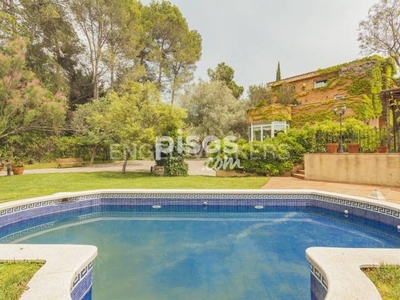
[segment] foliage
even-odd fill
[[[260,143],[260,141],[246,142],[241,141],[237,143],[237,151],[231,151],[223,142],[218,148],[214,143],[213,147],[214,151],[211,151],[210,155],[211,161],[210,166],[215,167],[220,166],[220,161],[229,162],[235,162],[233,169],[241,172],[256,173],[262,175],[276,176],[293,169],[294,163],[302,162],[306,150],[296,139],[296,135],[288,135],[283,133],[274,138],[269,138]]]
[[[188,165],[185,161],[184,163],[184,158],[182,155],[178,155],[175,153],[171,154],[173,155],[168,155],[168,156],[162,163],[162,164],[165,168],[164,175],[167,176],[187,176],[188,174]]]
[[[162,144],[164,143],[163,148],[167,148],[168,144],[165,143],[173,142],[173,146],[170,153],[166,153],[162,152],[160,154],[161,158],[156,160],[156,165],[165,167],[164,174],[166,176],[188,176],[188,164],[184,160],[184,156],[185,154],[184,149],[186,148],[186,144],[183,141],[186,139],[182,137],[178,137],[178,133],[180,133],[180,129],[178,132],[175,127],[170,127],[163,133],[163,137],[167,137],[170,139],[167,141],[160,140],[159,142]]]
[[[88,52],[87,57],[89,61],[91,76],[92,74],[93,92],[93,96],[96,100],[99,96],[99,91],[100,79],[102,75],[101,62],[102,55],[106,48],[107,39],[111,32],[116,21],[120,17],[116,14],[119,6],[117,2],[113,0],[100,0],[96,1],[86,0],[70,0],[69,7],[72,17],[73,15],[75,26],[84,38],[85,45]]]
[[[38,270],[43,266],[44,262],[33,262],[26,261],[22,262],[0,262],[0,299],[14,300],[18,300],[27,288],[27,284]]]
[[[63,128],[65,120],[66,108],[66,100],[62,94],[54,94],[44,88],[34,74],[26,69],[26,62],[25,58],[26,48],[26,42],[18,39],[7,44],[0,53],[0,139],[6,138],[12,135],[20,134],[26,132],[60,132]]]
[[[195,69],[195,63],[201,58],[201,35],[196,31],[190,30],[186,21],[177,6],[173,5],[168,1],[156,1],[152,0],[148,7],[143,7],[143,11],[144,35],[142,39],[144,46],[140,53],[140,63],[146,67],[148,78],[152,78],[161,92],[170,92],[171,96],[171,101],[173,104],[176,92],[192,79],[193,73]]]
[[[294,104],[296,100],[296,98],[295,100],[296,95],[295,91],[291,85],[284,83],[276,90],[277,103],[284,105]]]
[[[17,168],[22,167],[24,167],[24,164],[22,160],[18,157],[14,157],[12,160],[12,166]]]
[[[76,110],[73,114],[71,125],[76,137],[80,139],[81,144],[90,146],[92,148],[91,155],[91,163],[94,162],[96,151],[99,146],[108,142],[110,142],[111,130],[111,120],[107,119],[107,114],[110,104],[109,99],[105,97],[106,98],[95,99],[91,102],[78,106]]]
[[[152,148],[157,136],[162,136],[164,132],[175,131],[183,126],[182,120],[185,116],[184,111],[178,107],[160,102],[160,95],[157,88],[154,84],[147,82],[148,83],[129,82],[117,92],[110,92],[106,97],[110,104],[109,110],[105,118],[100,119],[98,125],[107,127],[115,141],[127,147],[123,172],[125,172],[126,164],[133,151],[142,149],[147,147],[147,149]]]
[[[319,152],[324,152],[325,143],[336,143],[339,141],[340,131],[339,123],[331,120],[326,120],[312,126],[308,124],[301,129],[290,130],[289,132],[296,132],[301,135],[304,135],[309,141],[306,143],[298,141],[303,145],[306,151],[310,153]],[[365,152],[373,152],[381,143],[384,136],[376,130],[372,128],[360,121],[354,118],[349,118],[344,121],[342,127],[342,135],[344,144],[349,143],[359,143],[364,153]]]
[[[3,183],[7,188],[2,190],[0,194],[0,202],[4,202],[33,197],[49,195],[60,192],[75,192],[85,190],[108,189],[131,189],[134,184],[134,188],[151,189],[258,189],[265,185],[268,180],[266,177],[230,178],[225,178],[205,176],[194,176],[180,177],[178,181],[176,177],[157,177],[153,176],[149,173],[142,173],[132,172],[124,174],[113,172],[96,172],[92,173],[60,173],[13,176],[1,178]]]
[[[185,94],[180,98],[181,105],[187,112],[187,116],[186,123],[188,127],[188,131],[192,134],[198,135],[202,138],[209,135],[222,136],[231,134],[242,135],[244,134],[234,129],[238,127],[238,123],[245,123],[244,109],[241,104],[232,94],[223,82],[219,81],[205,82],[200,82],[191,86],[187,89]]]
[[[390,57],[395,60],[397,66],[400,66],[400,33],[398,29],[400,26],[400,0],[379,0],[381,1],[370,8],[366,19],[360,22],[359,27],[359,35],[358,39],[360,43],[360,48],[367,53],[381,53]]]
[[[258,84],[260,85],[253,85],[249,86],[248,96],[248,100],[246,104],[247,107],[259,107],[268,105],[272,103],[273,98],[273,94],[270,88],[267,86],[263,84]]]
[[[287,120],[285,121],[291,120],[291,110],[289,106],[285,106],[277,104],[271,104],[271,105],[252,108],[247,111],[247,113],[251,116],[258,116],[262,118],[263,120],[274,121],[282,121]]]
[[[236,82],[234,80],[234,70],[229,66],[224,63],[226,62],[223,62],[218,64],[214,70],[212,69],[208,69],[207,72],[208,76],[209,76],[211,81],[221,81],[225,83],[228,88],[232,91],[233,96],[237,99],[239,99],[243,93],[244,89],[242,86],[238,86]]]

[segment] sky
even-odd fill
[[[360,52],[358,39],[358,25],[360,21],[366,18],[369,8],[380,0],[226,0],[169,0],[178,7],[186,19],[191,30],[196,30],[202,35],[202,59],[198,62],[195,77],[208,80],[207,69],[216,67],[218,63],[224,62],[235,70],[235,82],[246,88],[250,85],[270,82],[275,80],[278,61],[280,62],[282,79],[288,77],[347,62],[366,56]],[[150,0],[143,0],[142,3],[149,4]]]

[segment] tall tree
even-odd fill
[[[200,82],[191,86],[181,98],[181,106],[187,110],[187,118],[186,123],[192,134],[196,134],[203,138],[209,135],[219,136],[223,136],[231,134],[241,134],[241,132],[237,132],[238,123],[245,123],[245,111],[240,102],[233,96],[231,91],[223,81],[214,81],[210,82]]]
[[[281,75],[280,62],[278,62],[278,64],[276,74],[276,81],[280,81],[281,79]]]
[[[142,15],[142,5],[139,1],[133,0],[121,0],[115,2],[113,8],[114,12],[110,17],[110,33],[106,41],[105,50],[103,51],[102,60],[108,71],[109,83],[111,89],[115,89],[117,77],[123,74],[125,69],[135,67],[137,63],[136,59],[143,47],[140,39],[143,34]]]
[[[17,39],[6,44],[0,52],[0,140],[11,136],[29,132],[59,132],[64,129],[64,125],[66,112],[66,99],[60,94],[54,94],[42,86],[39,81],[32,72],[27,70],[25,57],[26,53],[26,44],[22,39]]]
[[[230,66],[225,64],[225,62],[221,62],[223,63],[219,63],[215,69],[209,69],[207,70],[208,76],[209,76],[211,81],[221,81],[225,83],[226,85],[231,91],[233,95],[238,100],[243,93],[244,89],[242,86],[238,86],[234,80],[234,70]]]
[[[80,34],[85,37],[85,46],[87,47],[88,55],[88,62],[90,66],[90,73],[92,76],[93,92],[93,96],[96,100],[99,96],[100,78],[105,73],[105,69],[102,65],[102,59],[106,46],[108,40],[113,30],[113,22],[119,17],[114,15],[121,11],[113,8],[118,6],[118,0],[68,0],[71,11]]]
[[[171,102],[173,102],[177,91],[186,83],[191,80],[196,67],[195,65],[201,56],[201,37],[199,33],[190,29],[185,19],[177,6],[173,5],[168,1],[158,1],[152,0],[148,7],[144,7],[143,12],[145,37],[142,38],[144,46],[140,54],[140,60],[148,72],[147,77],[152,79],[156,82],[158,89],[162,92],[167,92],[171,93]]]
[[[59,1],[53,0],[20,0],[18,1],[8,0],[7,5],[9,13],[16,21],[16,26],[14,26],[14,36],[18,35],[28,39],[27,50],[27,66],[38,76],[42,83],[54,93],[61,92],[67,95],[69,91],[69,75],[76,65],[77,55],[80,51],[79,45],[79,41],[69,21],[65,7]]]
[[[379,0],[381,1],[370,8],[366,19],[360,22],[359,27],[359,35],[358,39],[360,43],[360,47],[364,52],[369,54],[376,53],[380,53],[392,57],[400,68],[400,0]]]
[[[174,59],[171,60],[169,64],[168,77],[170,82],[171,100],[172,105],[175,99],[176,92],[181,89],[182,86],[187,83],[193,79],[193,74],[196,68],[195,63],[200,59],[201,55],[201,38],[200,34],[196,31],[190,31],[183,37],[181,42],[175,47],[176,51],[174,53]]]

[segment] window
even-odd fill
[[[327,80],[321,80],[319,81],[315,81],[314,84],[314,88],[319,88],[327,86]]]
[[[274,121],[272,122],[268,122],[260,124],[251,124],[250,129],[250,141],[263,141],[268,138],[272,138],[274,137],[281,132],[286,132],[289,126],[288,125],[285,121]]]

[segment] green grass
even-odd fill
[[[376,286],[383,300],[396,300],[400,299],[400,266],[381,265],[380,267],[376,268],[371,268],[363,270],[369,278]]]
[[[36,272],[42,267],[44,263],[40,262],[0,262],[0,299],[15,300],[20,299],[20,297],[26,289],[27,284]]]
[[[42,174],[2,177],[0,177],[0,202],[4,202],[52,194],[60,192],[71,192],[98,189],[141,189],[145,188],[154,189],[259,189],[267,183],[268,178],[264,177],[250,177],[230,178],[199,176],[177,177],[159,177],[146,173],[128,173],[124,174],[113,172],[95,172],[93,173],[64,173]]]

